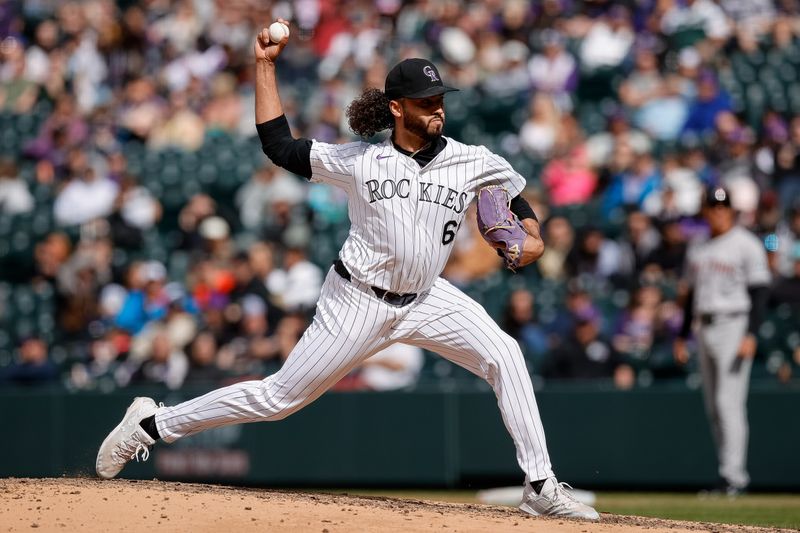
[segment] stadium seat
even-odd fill
[[[705,38],[705,31],[701,26],[693,25],[695,26],[687,25],[668,36],[668,43],[669,47],[677,50],[694,45]]]
[[[27,337],[34,336],[37,332],[35,323],[33,317],[19,317],[15,320],[13,329],[15,336],[17,342]]]
[[[778,75],[781,80],[786,83],[794,82],[798,79],[798,75],[797,70],[793,64],[787,63],[781,63],[777,68]]]
[[[172,250],[169,254],[166,262],[170,280],[179,281],[185,280],[189,270],[190,264],[190,257],[187,252],[180,250]]]
[[[12,340],[6,328],[2,328],[0,331],[0,353],[11,349],[13,345]],[[0,361],[0,366],[2,366],[2,361]]]
[[[757,83],[753,83],[748,85],[745,92],[746,112],[748,123],[752,126],[756,126],[760,124],[761,118],[766,109],[767,96],[763,87]]]
[[[787,93],[788,101],[790,108],[791,112],[796,113],[800,113],[800,82],[794,82],[787,85]]]
[[[159,173],[161,183],[166,187],[174,186],[183,182],[181,169],[175,162],[165,162]]]
[[[748,84],[756,82],[757,78],[756,69],[741,56],[734,56],[731,61],[734,76],[737,81],[742,84]]]
[[[589,102],[580,104],[576,112],[578,121],[587,135],[591,135],[603,131],[606,125],[607,121],[598,104],[593,102]]]

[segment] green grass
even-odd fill
[[[601,492],[597,494],[596,508],[601,512],[625,515],[632,515],[668,519],[800,529],[800,494],[751,494],[732,499],[725,497],[701,497],[693,493],[645,493]],[[338,491],[353,494],[439,501],[470,503],[477,502],[475,491],[376,490],[352,490]]]
[[[596,507],[599,511],[620,514],[683,520],[789,528],[800,528],[800,494],[753,494],[731,499],[724,497],[700,497],[695,494],[677,493],[599,493]]]

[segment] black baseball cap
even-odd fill
[[[721,205],[727,207],[731,207],[730,193],[724,187],[712,187],[706,191],[705,205],[709,207],[715,207]]]
[[[393,67],[387,75],[385,83],[385,94],[390,100],[404,97],[409,98],[424,98],[459,90],[444,85],[438,70],[432,62],[418,57],[404,60]]]

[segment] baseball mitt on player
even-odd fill
[[[518,268],[527,233],[517,217],[510,209],[510,195],[504,187],[497,185],[481,188],[478,193],[477,212],[477,220],[481,234],[488,243],[499,250],[505,260],[506,267],[512,270]]]

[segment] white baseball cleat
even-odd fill
[[[135,458],[138,462],[140,452],[143,462],[149,458],[149,449],[155,442],[140,425],[140,421],[155,414],[158,407],[152,399],[144,397],[137,397],[128,408],[122,421],[113,429],[100,446],[96,461],[96,472],[101,478],[108,479],[114,478],[128,462]]]
[[[523,512],[535,516],[543,515],[568,517],[592,520],[599,520],[599,513],[593,508],[576,500],[569,491],[569,485],[557,482],[556,478],[552,477],[545,481],[539,494],[534,491],[530,484],[526,483],[522,501],[519,507]]]

